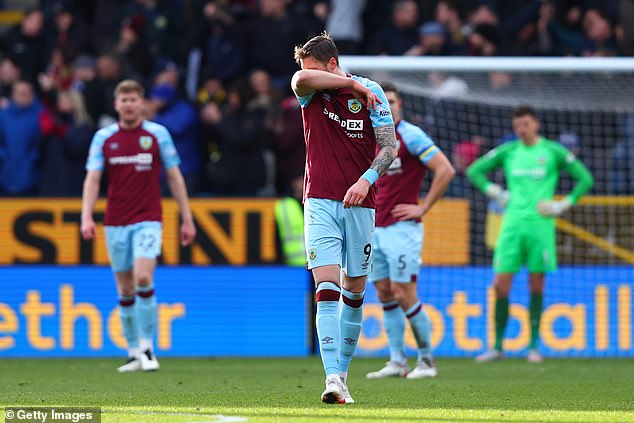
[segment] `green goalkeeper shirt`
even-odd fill
[[[545,219],[537,212],[537,204],[543,200],[552,200],[557,185],[559,180],[560,170],[564,170],[576,180],[575,186],[568,196],[573,205],[593,186],[593,177],[585,166],[568,149],[553,141],[541,137],[536,144],[529,146],[518,140],[499,146],[474,162],[467,170],[467,175],[471,182],[484,193],[492,183],[485,175],[499,167],[503,168],[510,197],[505,209],[505,216],[509,217]]]

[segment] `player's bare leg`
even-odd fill
[[[143,371],[154,371],[159,369],[159,364],[154,353],[153,344],[154,335],[156,330],[157,312],[157,306],[156,297],[154,291],[153,276],[156,264],[156,259],[141,257],[135,259],[133,272],[136,291],[138,297],[137,312],[139,326],[140,342],[140,358]]]
[[[138,326],[135,304],[135,288],[133,274],[132,270],[131,271],[115,272],[115,278],[119,300],[119,314],[128,349],[128,361],[123,365],[118,368],[118,372],[127,372],[136,371],[141,369],[141,364],[139,356],[139,349]]]
[[[531,334],[529,343],[527,361],[533,363],[540,363],[543,361],[543,357],[538,349],[539,335],[539,331],[542,309],[544,281],[544,273],[529,273],[529,285],[530,297],[529,314]]]
[[[327,265],[312,269],[313,275],[316,285],[316,293],[317,307],[316,324],[321,356],[326,375],[325,388],[321,397],[322,401],[328,403],[344,403],[343,385],[339,373],[338,350],[340,343],[340,334],[338,310],[341,293],[340,280],[340,267],[336,265]]]
[[[367,276],[350,277],[343,272],[343,277],[342,302],[339,322],[340,324],[341,341],[339,353],[339,373],[342,383],[344,399],[345,403],[353,403],[355,402],[349,392],[347,385],[347,378],[349,366],[353,355],[357,345],[361,330],[363,317],[363,311],[362,307],[364,298]]]
[[[504,334],[508,320],[509,312],[509,304],[508,299],[513,280],[514,273],[497,273],[494,279],[494,286],[496,295],[495,310],[495,344],[493,349],[488,350],[476,357],[476,362],[489,362],[504,359],[503,344]]]
[[[409,370],[406,359],[404,334],[406,325],[405,314],[399,303],[395,298],[391,288],[390,280],[387,278],[374,282],[378,298],[383,307],[383,323],[387,336],[390,355],[390,359],[385,366],[377,371],[368,373],[366,377],[370,379],[375,379],[389,377],[402,377],[406,376]]]
[[[417,286],[415,282],[403,283],[391,282],[391,290],[395,299],[401,307],[409,321],[417,344],[418,354],[416,367],[406,375],[408,379],[424,378],[437,376],[437,369],[431,353],[430,324],[429,318],[420,301],[417,294]]]

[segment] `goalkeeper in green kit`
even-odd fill
[[[527,265],[529,274],[530,308],[530,340],[528,356],[528,362],[540,362],[544,359],[538,350],[539,326],[542,309],[544,274],[556,270],[557,264],[555,229],[555,217],[559,216],[578,201],[593,185],[593,179],[587,168],[566,148],[539,135],[539,122],[533,109],[524,106],[516,109],[512,116],[512,125],[518,140],[499,146],[474,162],[467,170],[468,179],[479,189],[505,209],[502,225],[494,252],[495,324],[495,342],[494,349],[484,352],[475,359],[479,362],[488,362],[504,358],[502,344],[509,315],[509,303],[508,298],[514,274],[519,271],[522,265]],[[574,189],[562,200],[552,200],[558,182],[560,170],[565,170],[576,182]],[[501,167],[504,171],[508,191],[487,179],[485,174]]]

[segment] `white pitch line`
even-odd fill
[[[205,422],[206,421],[192,422],[189,423],[239,423],[248,421],[248,419],[244,417],[236,416],[214,415],[204,414],[199,414],[184,412],[167,412],[155,411],[133,410],[118,411],[116,410],[106,410],[101,413],[122,414],[154,415],[167,415],[189,417],[195,417],[212,418],[216,420]]]

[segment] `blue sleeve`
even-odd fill
[[[313,97],[314,96],[316,91],[311,92],[311,93],[304,96],[298,96],[296,93],[295,95],[298,100],[300,105],[302,108],[306,107]]]
[[[414,156],[418,157],[421,162],[425,165],[440,151],[431,138],[421,129],[416,126],[403,121],[402,120],[397,129],[401,136],[409,152]]]
[[[86,171],[102,171],[104,168],[104,161],[103,146],[109,135],[104,129],[103,129],[96,132],[93,137],[90,145],[89,150],[86,166]]]
[[[176,149],[172,138],[169,132],[165,127],[157,125],[157,128],[153,132],[158,141],[159,151],[162,163],[166,170],[179,165],[181,162],[179,155]]]
[[[383,90],[378,83],[371,80],[353,75],[352,78],[366,86],[381,100],[382,104],[377,103],[375,109],[370,111],[370,117],[373,127],[375,128],[388,125],[394,125],[393,119],[388,101]]]

